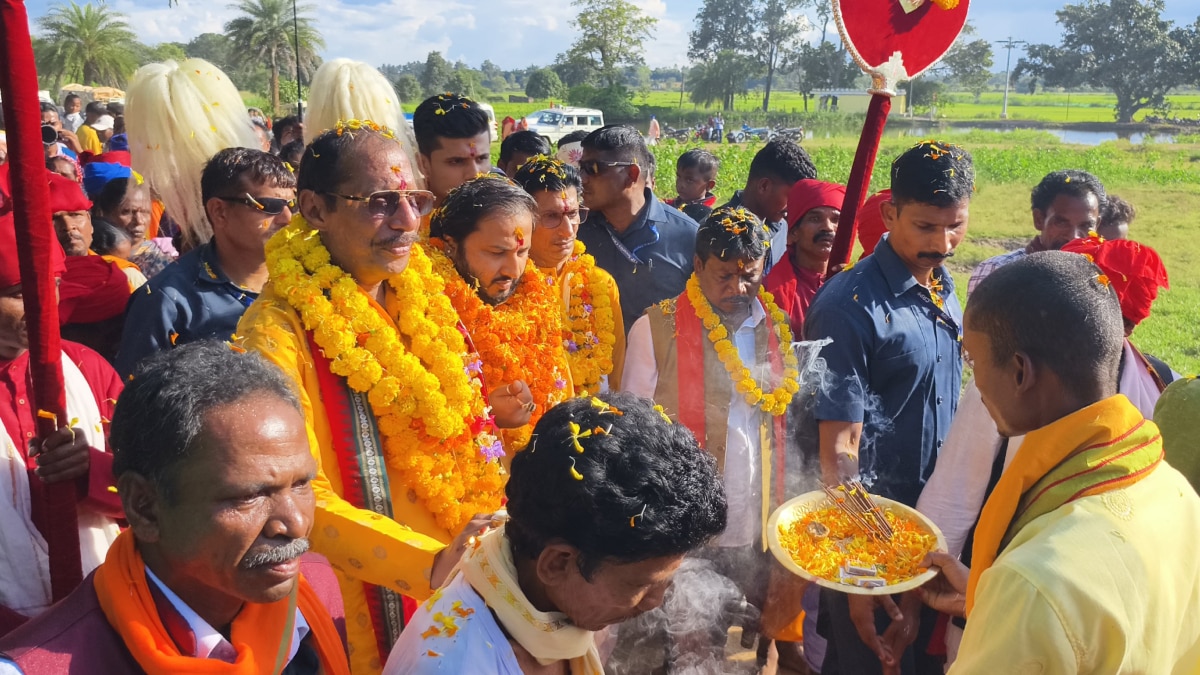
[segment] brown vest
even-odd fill
[[[693,430],[701,446],[714,457],[722,474],[724,470],[728,428],[728,416],[733,387],[732,378],[719,358],[711,341],[705,338],[702,343],[705,403],[705,430]],[[680,382],[675,315],[676,300],[669,300],[646,309],[648,318],[658,375],[654,399],[674,421],[680,420],[680,388],[690,386],[688,382]],[[759,436],[763,482],[763,512],[762,519],[764,527],[771,508],[781,503],[785,496],[776,486],[778,482],[773,474],[781,463],[783,449],[776,447],[773,420],[767,413],[759,413]],[[768,362],[770,319],[764,319],[754,329],[757,360],[761,363]]]

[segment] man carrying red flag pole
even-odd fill
[[[40,128],[36,72],[24,4],[15,0],[0,0],[0,63],[0,90],[8,132],[12,189],[0,193],[0,232],[12,233],[0,238],[0,291],[3,295],[4,354],[0,354],[0,371],[9,374],[19,369],[19,381],[0,376],[0,408],[4,408],[3,467],[12,475],[0,500],[0,535],[4,542],[0,564],[0,634],[74,589],[82,581],[81,534],[85,535],[86,550],[103,558],[104,532],[112,524],[92,515],[119,515],[119,504],[109,490],[112,468],[101,459],[104,417],[97,391],[80,372],[88,368],[65,363],[60,343],[54,264],[62,265],[62,254],[52,226]],[[86,495],[93,495],[97,509],[76,511],[89,504]],[[64,386],[64,377],[77,385]]]

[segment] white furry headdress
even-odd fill
[[[213,233],[206,217],[200,189],[201,173],[206,162],[220,150],[231,147],[259,148],[259,143],[241,96],[227,75],[209,62],[199,59],[189,59],[180,64],[174,61],[149,64],[138,69],[127,90],[126,123],[133,168],[141,173],[162,198],[166,211],[181,227],[186,245],[195,246],[208,241]]]

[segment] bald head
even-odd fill
[[[988,335],[992,354],[973,354],[974,359],[989,358],[996,364],[1007,362],[1017,354],[1023,354],[1034,364],[1055,373],[1065,386],[1078,392],[1115,391],[1124,336],[1123,320],[1117,296],[1097,267],[1083,256],[1055,251],[1031,254],[1000,268],[988,276],[972,294],[965,315],[966,329]]]

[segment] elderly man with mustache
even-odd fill
[[[822,478],[829,484],[861,476],[874,493],[913,506],[931,473],[957,407],[962,371],[960,347],[962,314],[951,275],[943,265],[966,235],[974,178],[972,159],[965,148],[928,140],[913,147],[896,159],[891,168],[891,199],[880,208],[889,233],[868,257],[832,278],[817,294],[805,319],[805,339],[832,339],[820,352],[829,369],[831,386],[818,393],[815,404]],[[878,613],[870,596],[850,596],[822,589],[820,613],[830,619],[829,643],[822,673],[916,673],[915,650],[908,648],[917,637],[920,599],[904,597],[899,608],[885,596],[880,596],[888,614]]]
[[[212,340],[157,354],[145,361],[120,397],[112,427],[113,471],[129,527],[115,539],[103,564],[63,601],[4,638],[0,646],[25,672],[205,673],[349,674],[340,593],[330,565],[318,556],[306,556],[315,503],[311,482],[316,474],[299,399],[285,375],[257,355],[237,351]]]
[[[764,287],[773,294],[777,303],[788,315],[794,335],[802,335],[804,314],[825,279],[825,272],[838,226],[846,189],[844,185],[811,179],[804,179],[795,183],[789,192],[787,210],[788,230],[786,240],[788,245],[785,259],[771,269],[764,282]]]

